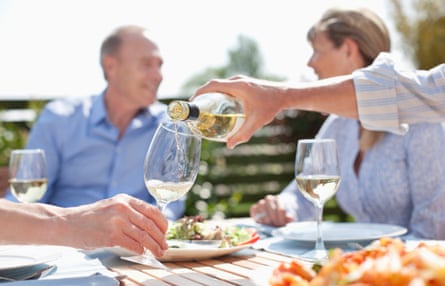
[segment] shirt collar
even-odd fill
[[[90,120],[93,126],[101,123],[102,122],[107,120],[107,114],[104,101],[104,95],[105,91],[104,91],[98,96],[94,97],[94,98],[91,103],[91,109]]]
[[[137,128],[144,125],[148,124],[152,122],[154,118],[163,118],[165,115],[165,105],[159,102],[155,102],[149,106],[140,110],[140,112],[133,118],[133,122],[130,124],[130,128],[132,127]],[[105,105],[105,89],[102,93],[95,97],[91,102],[91,108],[90,121],[93,127],[105,122],[111,125],[107,117],[107,111]]]

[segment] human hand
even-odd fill
[[[282,90],[277,83],[269,81],[256,79],[243,76],[235,76],[228,79],[215,79],[208,82],[199,88],[191,99],[204,93],[211,92],[222,92],[234,96],[243,102],[246,119],[238,132],[228,139],[227,143],[227,147],[232,149],[237,145],[248,141],[256,131],[273,120],[277,113],[282,110],[283,104],[280,95]]]
[[[283,226],[288,223],[294,220],[293,217],[287,214],[286,210],[280,201],[279,196],[273,195],[268,195],[257,203],[251,206],[250,211],[250,215],[255,221],[259,223],[264,224],[275,226]]]
[[[162,256],[168,247],[165,239],[165,235],[168,226],[168,222],[159,210],[154,206],[140,200],[127,195],[121,194],[108,199],[101,200],[95,203],[66,209],[66,214],[63,218],[67,225],[68,229],[67,233],[58,234],[66,240],[72,240],[68,245],[74,246],[86,249],[105,247],[119,246],[140,254],[144,252],[144,247],[148,249],[157,257]]]

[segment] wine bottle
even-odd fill
[[[236,132],[243,123],[245,116],[242,103],[233,97],[222,93],[208,93],[197,96],[193,101],[172,101],[169,105],[167,111],[170,117],[174,120],[186,121],[193,133],[206,139],[220,142],[224,142]]]

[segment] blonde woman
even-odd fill
[[[443,222],[445,218],[445,134],[440,124],[412,124],[405,136],[363,129],[358,120],[331,115],[323,125],[316,137],[323,138],[333,138],[337,140],[341,165],[342,180],[336,197],[342,209],[354,217],[356,221],[395,224],[407,227],[410,234],[423,238],[445,239],[445,226]],[[390,42],[388,30],[380,18],[371,11],[363,9],[329,9],[322,17],[308,32],[308,39],[312,46],[313,52],[308,64],[321,79],[349,74],[358,69],[370,65],[380,52],[390,51]],[[294,181],[279,196],[268,195],[250,208],[251,216],[261,223],[280,226],[295,220],[312,220],[314,216],[314,209],[311,203],[304,199],[298,191]]]

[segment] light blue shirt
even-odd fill
[[[405,124],[427,122],[440,122],[445,121],[445,64],[439,65],[429,70],[406,71],[399,68],[391,58],[390,54],[381,52],[372,65],[354,72],[353,77],[356,92],[359,116],[362,124],[365,128],[375,130],[383,130],[403,134],[409,127]]]
[[[145,186],[143,176],[143,164],[148,146],[160,121],[167,118],[164,104],[156,103],[141,111],[132,121],[123,136],[119,139],[119,130],[108,120],[104,102],[104,93],[100,95],[79,99],[67,99],[54,101],[47,104],[31,131],[26,148],[41,148],[45,150],[48,167],[48,189],[41,201],[47,203],[65,207],[74,206],[90,203],[122,193],[126,193],[155,205],[155,200],[148,192]],[[165,210],[165,214],[168,219],[174,220],[184,215],[185,207],[184,199],[168,204]],[[8,194],[7,199],[13,199],[12,195]]]
[[[341,171],[341,181],[336,198],[342,209],[351,215],[359,222],[366,222],[396,224],[408,228],[410,234],[420,238],[445,239],[445,133],[441,124],[424,123],[410,125],[409,131],[404,136],[390,133],[386,133],[371,149],[366,152],[361,164],[358,177],[354,170],[354,164],[359,147],[359,125],[356,120],[330,115],[316,136],[320,138],[334,138],[337,142]],[[300,220],[314,220],[314,207],[299,192],[294,181],[280,194],[288,209]]]

